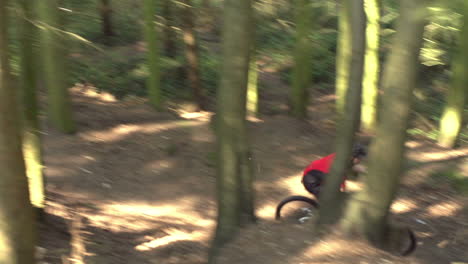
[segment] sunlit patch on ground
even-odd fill
[[[112,102],[112,103],[117,101],[115,97],[111,94],[106,92],[98,91],[96,87],[84,85],[80,83],[76,84],[74,84],[76,85],[70,89],[75,91],[90,98],[93,98],[103,102]]]
[[[424,145],[422,144],[424,143],[417,141],[407,141],[406,143],[405,141],[405,146],[411,149],[417,148]]]
[[[401,199],[397,199],[391,206],[391,211],[394,213],[399,214],[406,213],[416,208],[417,206],[415,202],[409,199],[399,198]]]
[[[199,121],[188,120],[176,121],[160,122],[156,123],[144,124],[121,124],[114,127],[114,128],[96,131],[89,132],[82,135],[83,139],[93,142],[95,141],[100,142],[113,142],[121,140],[130,135],[136,133],[151,134],[178,128],[191,127],[203,124],[203,122]]]
[[[437,204],[433,205],[427,208],[427,212],[432,216],[442,217],[441,216],[449,217],[453,216],[463,208],[460,204],[453,201],[446,201],[448,202],[444,202]]]
[[[301,175],[303,175],[300,173],[285,177],[277,181],[275,184],[278,184],[278,186],[281,186],[287,189],[291,194],[300,195],[308,195],[307,191],[306,191],[301,183]]]
[[[270,201],[270,202],[258,209],[256,212],[257,217],[264,219],[270,219],[274,218],[276,207],[277,204],[274,202]]]
[[[412,159],[418,162],[431,162],[440,161],[462,157],[468,155],[468,148],[461,148],[459,149],[450,150],[438,151],[425,152],[421,153],[419,152],[415,153],[411,153],[407,156]]]
[[[203,240],[207,238],[206,233],[202,232],[197,232],[199,231],[189,233],[178,229],[170,228],[163,231],[167,234],[163,236],[158,238],[150,236],[145,237],[148,241],[140,244],[135,247],[136,250],[141,251],[146,251],[155,249],[159,247],[164,246],[177,241],[192,241]]]

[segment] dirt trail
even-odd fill
[[[138,100],[118,102],[108,96],[96,94],[88,90],[73,89],[75,117],[80,131],[74,135],[63,135],[46,126],[44,139],[48,197],[46,222],[41,227],[41,246],[47,249],[43,262],[61,264],[72,249],[89,264],[149,263],[182,264],[197,264],[204,263],[215,222],[216,209],[215,200],[214,138],[206,118],[187,119],[171,112],[157,113]],[[275,204],[289,194],[305,194],[299,183],[300,172],[309,161],[328,153],[332,145],[332,124],[323,118],[333,108],[327,96],[316,94],[312,96],[311,111],[317,114],[306,121],[298,121],[285,116],[283,89],[277,89],[261,93],[268,103],[260,107],[264,114],[259,122],[249,122],[256,161],[257,214],[260,218],[259,226],[246,228],[237,239],[222,252],[226,263],[442,263],[453,261],[468,261],[467,200],[454,192],[448,184],[433,185],[427,178],[435,171],[463,163],[426,142],[415,141],[410,149],[414,169],[409,170],[394,209],[396,219],[411,226],[417,233],[421,244],[413,257],[404,260],[363,246],[349,249],[348,242],[335,238],[320,242],[315,240],[307,225],[277,223],[272,219]],[[69,225],[78,215],[83,217],[83,229],[79,239],[70,235]],[[83,241],[86,250],[80,252],[76,241]]]

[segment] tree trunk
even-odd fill
[[[361,115],[361,129],[366,132],[370,133],[374,132],[377,116],[378,81],[379,73],[379,47],[380,15],[380,0],[365,0],[365,10],[367,18],[366,39],[367,44],[366,49],[364,68],[363,87]]]
[[[155,109],[160,110],[162,107],[162,99],[160,79],[160,64],[159,47],[157,39],[156,23],[154,22],[156,7],[156,0],[144,0],[144,20],[145,18],[144,31],[145,38],[147,45],[147,60],[149,71],[149,75],[147,81],[147,86],[148,92],[149,102]]]
[[[206,110],[205,99],[203,93],[199,70],[199,64],[198,47],[196,35],[194,29],[194,15],[193,8],[191,0],[183,0],[184,6],[184,11],[182,16],[183,22],[183,36],[185,47],[185,55],[187,63],[187,68],[186,68],[190,85],[192,89],[194,98],[197,103],[199,110]]]
[[[48,104],[50,119],[54,126],[65,133],[72,133],[76,130],[72,115],[71,104],[68,91],[67,82],[68,71],[66,65],[66,45],[59,31],[63,25],[59,9],[58,0],[50,0],[48,1],[38,1],[38,9],[42,27],[44,28],[41,31],[41,49],[44,75],[45,81],[48,91]]]
[[[346,103],[345,107],[346,115],[341,115],[336,138],[336,146],[337,154],[324,188],[320,202],[322,206],[320,212],[319,224],[324,224],[333,223],[336,219],[336,214],[339,207],[339,187],[345,174],[349,168],[355,132],[358,130],[358,122],[360,106],[364,60],[364,53],[366,41],[365,28],[366,19],[364,11],[363,0],[354,0],[350,6],[350,15],[348,24],[351,24],[352,39],[351,48],[352,54],[350,64],[347,68],[351,69],[348,82],[349,86],[346,96]]]
[[[0,263],[17,264],[30,263],[34,263],[35,227],[33,220],[33,213],[29,198],[27,178],[25,174],[25,168],[21,148],[20,123],[20,116],[17,110],[16,102],[18,102],[16,91],[12,85],[12,79],[10,72],[8,53],[8,42],[7,38],[8,22],[7,12],[8,4],[8,0],[0,0]]]
[[[351,1],[345,0],[341,0],[341,5],[339,8],[339,15],[338,20],[339,24],[338,35],[338,41],[336,63],[336,104],[338,116],[339,115],[343,114],[345,110],[346,96],[348,86],[349,74],[350,70],[351,50],[349,47],[352,46],[351,42],[352,40],[350,18],[351,14]]]
[[[311,72],[310,68],[312,65],[311,61],[312,49],[310,37],[310,33],[312,25],[312,0],[296,0],[295,4],[296,10],[296,41],[294,53],[294,58],[295,64],[293,70],[292,89],[290,97],[291,109],[291,114],[298,118],[305,118],[307,113],[308,94],[307,89],[310,84],[311,76]]]
[[[176,58],[177,56],[177,47],[175,41],[175,34],[173,29],[172,28],[174,22],[173,19],[173,9],[172,0],[164,0],[163,3],[162,10],[162,14],[164,18],[165,22],[164,29],[164,52],[165,56],[172,58]]]
[[[248,140],[245,116],[246,112],[246,95],[248,78],[249,56],[251,45],[251,37],[250,30],[252,26],[251,12],[252,12],[251,0],[225,0],[224,5],[223,54],[223,64],[221,82],[218,94],[218,108],[216,120],[218,144],[217,188],[218,194],[218,215],[216,232],[210,255],[210,263],[215,263],[218,249],[227,242],[232,239],[241,225],[251,222],[255,219],[254,213],[253,188],[253,172],[252,159]]]
[[[23,102],[23,150],[30,190],[31,202],[36,208],[43,209],[45,205],[45,201],[44,180],[42,172],[42,161],[41,148],[40,129],[38,117],[39,112],[36,92],[37,88],[37,66],[35,58],[39,56],[34,50],[37,34],[35,26],[31,23],[34,19],[33,5],[31,1],[21,0],[19,2],[23,16],[19,18],[20,32],[21,58],[20,62],[21,74],[21,87]]]
[[[100,12],[101,16],[102,24],[102,31],[105,37],[115,36],[113,28],[111,16],[113,11],[110,4],[110,0],[101,0]]]
[[[388,212],[397,190],[402,169],[402,161],[404,154],[404,145],[412,95],[412,91],[415,87],[419,53],[421,47],[426,15],[426,0],[401,0],[400,5],[401,14],[398,24],[393,46],[386,65],[382,81],[383,88],[382,107],[379,113],[381,119],[377,126],[375,140],[370,149],[369,159],[369,173],[364,177],[365,189],[352,198],[342,221],[342,226],[346,232],[351,233],[357,232],[363,234],[378,246],[384,246],[387,233]]]
[[[467,77],[468,69],[468,3],[464,1],[463,19],[463,23],[459,41],[458,54],[455,58],[453,64],[453,75],[452,84],[446,95],[446,104],[440,122],[440,133],[438,139],[438,144],[444,147],[449,148],[454,147],[461,129],[463,121],[463,114],[468,87],[468,75]]]
[[[255,49],[253,48],[251,53],[251,57],[249,67],[248,83],[247,94],[247,102],[246,106],[247,108],[247,115],[251,117],[257,117],[258,115],[258,68],[255,53]]]

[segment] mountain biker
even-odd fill
[[[301,181],[305,188],[308,192],[314,195],[318,198],[320,192],[321,186],[325,177],[329,172],[335,158],[336,152],[317,160],[312,161],[305,169],[303,173],[302,181]],[[358,144],[353,146],[352,155],[350,162],[351,168],[354,172],[365,173],[367,168],[359,164],[363,158],[368,154],[365,149],[362,145]],[[340,186],[341,191],[345,191],[346,185],[345,186],[346,176],[344,176],[343,181]]]

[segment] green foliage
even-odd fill
[[[93,42],[105,42],[114,45],[121,45],[138,41],[140,39],[142,32],[141,26],[142,8],[139,2],[133,1],[112,0],[110,3],[112,10],[112,21],[116,36],[109,41],[104,39],[102,33],[100,12],[99,12],[100,0],[65,0],[63,4],[64,8],[62,11],[66,17],[66,29]]]
[[[460,19],[462,15],[452,10],[440,7],[433,7],[429,9],[431,12],[430,22],[426,28],[424,45],[421,51],[421,59],[423,64],[427,66],[444,65],[449,65],[452,53],[457,41],[461,24]]]
[[[71,80],[75,83],[89,83],[96,87],[100,90],[109,92],[119,98],[129,95],[143,96],[147,96],[146,85],[146,80],[149,74],[148,68],[146,64],[146,54],[126,49],[118,48],[118,49],[106,51],[102,53],[95,52],[94,56],[73,58],[71,63],[73,76]],[[163,93],[168,97],[173,97],[182,94],[184,89],[184,82],[176,77],[181,68],[181,59],[175,60],[168,58],[162,58],[161,62],[163,81]]]
[[[219,81],[221,65],[220,55],[209,51],[210,50],[203,50],[200,53],[200,61],[201,77],[203,82],[203,86],[208,96],[215,96]]]

